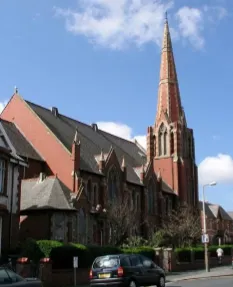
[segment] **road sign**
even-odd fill
[[[73,268],[78,268],[78,257],[73,257]]]
[[[202,237],[202,243],[209,243],[209,235],[207,234],[203,234]]]

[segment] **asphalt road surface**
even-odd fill
[[[169,287],[232,287],[233,285],[233,277],[224,277],[222,278],[203,279],[199,280],[200,279],[194,280],[187,281],[189,280],[187,280],[174,283],[167,283],[166,286]]]

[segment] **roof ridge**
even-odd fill
[[[84,122],[78,120],[72,117],[66,115],[62,113],[59,113],[59,115],[75,122],[77,122],[88,127],[92,129],[92,128],[91,124],[88,124]],[[98,130],[105,133],[115,137],[123,140],[132,144],[136,145],[136,143],[134,141],[127,139],[121,137],[113,134],[109,132],[107,132],[102,129],[97,128],[99,129]],[[34,105],[38,107],[46,110],[50,112],[50,109],[45,107],[41,105],[36,104],[28,100],[24,100],[28,103]]]

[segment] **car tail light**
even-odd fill
[[[117,273],[118,277],[122,277],[124,272],[123,273],[123,268],[121,267],[119,267],[117,271]]]
[[[92,270],[90,270],[89,275],[89,279],[92,279],[93,278],[93,274]]]

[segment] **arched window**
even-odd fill
[[[158,148],[159,156],[164,155],[168,154],[167,153],[167,143],[168,137],[167,130],[163,123],[160,126],[158,134]]]
[[[92,202],[93,198],[92,193],[92,184],[90,178],[87,183],[87,195],[89,202]]]
[[[157,154],[156,147],[157,149],[156,136],[153,136],[154,150],[154,156],[158,155]]]
[[[78,222],[79,238],[79,242],[81,243],[85,243],[86,239],[86,216],[85,212],[83,208],[82,207],[79,211],[78,216]]]
[[[99,197],[98,190],[96,185],[94,185],[93,190],[93,203],[95,207],[96,207],[96,206],[99,202]]]
[[[163,155],[162,154],[162,137],[163,135],[161,131],[159,131],[158,140],[158,142],[159,156]]]
[[[174,153],[174,136],[173,131],[170,135],[170,152],[172,156]]]
[[[117,197],[118,189],[118,178],[117,173],[115,169],[116,168],[112,168],[109,173],[108,178],[108,194],[109,200],[110,202],[114,201]]]
[[[148,201],[148,214],[150,214],[150,215],[154,213],[154,187],[153,182],[151,179],[148,186],[148,199],[147,197]]]
[[[164,155],[168,154],[167,153],[167,132],[166,129],[163,136],[164,140],[163,144],[164,146]]]

